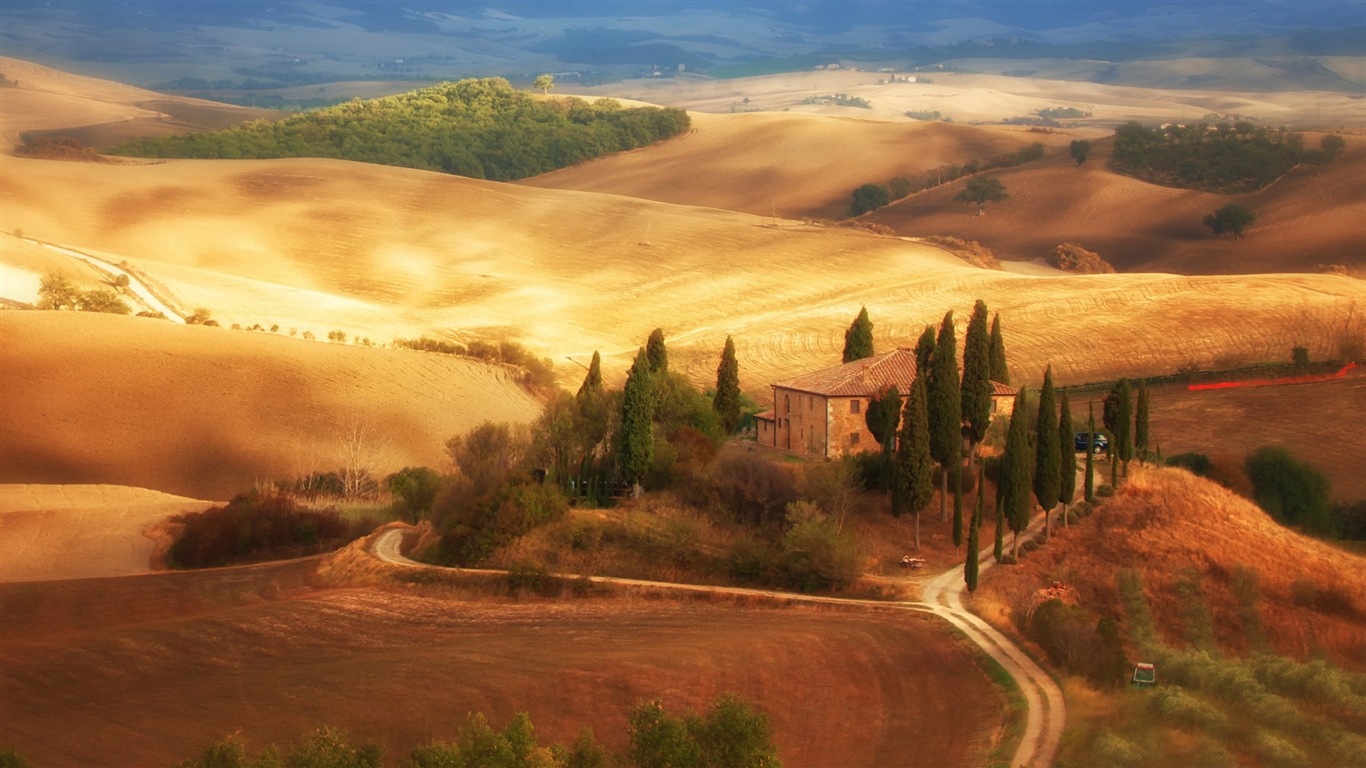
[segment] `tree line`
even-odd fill
[[[296,157],[333,158],[443,172],[474,178],[507,181],[534,176],[611,153],[638,148],[686,132],[691,120],[683,109],[650,107],[624,108],[611,98],[588,102],[575,98],[535,99],[499,78],[461,80],[379,99],[357,100],[272,121],[254,120],[226,130],[130,141],[112,148],[110,153],[146,157],[249,159]]]
[[[893,177],[887,184],[867,183],[853,190],[850,216],[858,216],[877,209],[915,193],[929,189],[981,172],[1018,166],[1041,158],[1046,154],[1044,144],[1035,142],[1012,153],[999,154],[986,160],[973,159],[961,164],[944,165],[928,171],[922,180],[916,181],[904,176]]]
[[[1152,183],[1229,194],[1259,190],[1270,184],[1301,162],[1327,164],[1341,155],[1345,148],[1345,141],[1338,135],[1324,136],[1318,148],[1306,148],[1302,134],[1241,121],[1146,127],[1137,122],[1129,122],[1116,130],[1111,166],[1114,170]]]

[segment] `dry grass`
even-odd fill
[[[1046,546],[1026,557],[1018,568],[993,569],[984,580],[986,596],[998,604],[1010,605],[1013,593],[1059,580],[1077,590],[1084,608],[1124,620],[1114,573],[1128,567],[1140,573],[1161,638],[1179,648],[1190,640],[1181,618],[1182,606],[1176,582],[1198,573],[1219,646],[1235,652],[1249,652],[1252,632],[1245,624],[1232,583],[1241,568],[1255,574],[1260,597],[1255,606],[1271,650],[1293,658],[1322,657],[1354,671],[1361,671],[1366,657],[1366,582],[1361,557],[1282,528],[1250,501],[1180,470],[1132,467],[1130,480],[1096,514],[1057,534]]]
[[[357,740],[378,740],[394,758],[433,738],[451,738],[468,711],[482,711],[497,725],[521,710],[529,712],[543,741],[567,742],[585,724],[612,750],[624,748],[626,710],[643,700],[660,697],[671,710],[699,709],[721,692],[737,692],[769,715],[783,762],[796,766],[884,765],[913,754],[933,765],[981,765],[1002,719],[996,691],[974,661],[974,651],[929,617],[789,609],[741,608],[657,599],[527,601],[451,596],[421,586],[318,589],[312,560],[282,565],[121,579],[0,585],[0,671],[8,694],[0,699],[0,740],[41,765],[137,764],[169,764],[234,731],[253,744],[283,743],[320,724],[340,725]]]

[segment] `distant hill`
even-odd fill
[[[437,171],[480,179],[513,180],[569,166],[606,154],[634,149],[675,136],[689,128],[689,118],[683,110],[652,107],[623,108],[614,100],[536,99],[499,78],[446,83],[389,97],[346,103],[293,115],[274,121],[256,121],[220,131],[130,141],[111,148],[111,154],[164,158],[261,159],[300,157],[332,158]]]

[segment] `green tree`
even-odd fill
[[[668,370],[668,359],[664,333],[661,328],[657,328],[652,331],[647,340],[646,353],[651,374],[659,374]]]
[[[1133,445],[1141,463],[1147,460],[1149,444],[1149,395],[1145,379],[1140,379],[1138,383],[1138,389],[1134,423]]]
[[[587,373],[576,395],[580,399],[601,394],[603,390],[603,381],[601,371],[601,361],[599,352],[595,350],[592,357]]]
[[[1062,517],[1064,526],[1066,528],[1069,507],[1075,498],[1077,468],[1076,464],[1075,439],[1068,392],[1064,389],[1061,396],[1058,431],[1059,469],[1060,484],[1059,499],[1063,505]]]
[[[1004,553],[1003,546],[1003,535],[1006,523],[1005,521],[1003,507],[1003,498],[998,484],[997,492],[995,496],[996,523],[994,534],[993,559],[997,562],[1001,561]]]
[[[440,475],[431,467],[406,467],[386,477],[385,484],[396,499],[405,519],[416,524],[424,512],[430,512],[440,486]]]
[[[697,742],[682,720],[669,715],[658,699],[636,706],[628,715],[629,757],[635,768],[690,768],[701,765]]]
[[[956,356],[956,341],[952,310],[948,310],[941,324],[931,364],[930,377],[927,393],[931,454],[941,466],[941,522],[947,522],[948,481],[951,470],[961,459],[962,431],[960,384]]]
[[[123,301],[116,292],[106,289],[94,289],[81,294],[79,300],[79,308],[83,311],[126,315],[131,313],[131,309],[128,304]]]
[[[935,344],[936,331],[932,325],[927,324],[918,340],[914,351],[916,358],[918,376],[925,376],[931,370]]]
[[[781,763],[777,755],[768,718],[735,695],[724,694],[713,703],[703,718],[689,717],[686,721],[688,729],[696,740],[701,765],[711,768],[780,768]]]
[[[70,280],[63,276],[55,274],[46,274],[40,280],[37,305],[39,309],[52,310],[75,310],[80,308],[81,300],[81,293]]]
[[[989,360],[989,380],[1009,385],[1010,379],[1006,355],[1001,328],[999,312],[993,318],[990,335]]]
[[[1132,456],[1133,449],[1132,436],[1133,415],[1131,401],[1131,386],[1127,379],[1119,379],[1105,399],[1103,406],[1103,418],[1106,429],[1111,433],[1112,486],[1117,484],[1117,466],[1116,458],[1124,462],[1125,475],[1127,478],[1127,465]]]
[[[716,391],[713,400],[713,406],[720,418],[726,435],[734,432],[739,422],[741,409],[740,398],[740,389],[738,383],[738,364],[735,347],[731,337],[727,336],[717,371]]]
[[[865,413],[865,421],[868,428],[881,447],[884,457],[889,456],[894,446],[901,410],[901,399],[899,389],[893,384],[875,397],[871,398]]]
[[[1096,426],[1094,418],[1094,409],[1092,404],[1088,404],[1089,411],[1088,418],[1088,440],[1086,450],[1084,486],[1084,501],[1089,504],[1094,502],[1094,464],[1095,432]]]
[[[1009,194],[1001,181],[995,178],[979,176],[969,179],[964,189],[955,195],[953,201],[968,204],[974,204],[978,206],[978,216],[985,215],[985,204],[1004,202],[1010,198]]]
[[[536,76],[533,84],[535,88],[542,90],[543,94],[548,94],[549,90],[553,89],[554,85],[554,78],[552,74],[547,73]]]
[[[1075,159],[1078,166],[1085,163],[1089,155],[1091,148],[1091,144],[1088,140],[1078,139],[1071,142],[1069,146],[1069,150],[1071,157]]]
[[[1027,391],[1021,389],[1011,416],[1002,463],[1000,486],[1005,517],[1014,535],[1012,546],[1012,558],[1018,558],[1018,536],[1028,527],[1031,504],[1031,447],[1029,443],[1029,430],[1027,424]]]
[[[623,394],[618,440],[618,466],[623,479],[629,483],[637,483],[645,477],[651,465],[654,445],[653,418],[656,394],[650,364],[644,349],[640,349],[628,374]]]
[[[979,540],[980,536],[979,532],[984,511],[985,480],[984,467],[979,465],[979,472],[976,498],[970,526],[966,557],[964,567],[965,584],[970,592],[975,592],[977,587],[980,567]]]
[[[558,762],[564,768],[607,768],[611,765],[607,751],[597,742],[591,729],[586,727],[581,730],[573,743],[567,748],[557,745],[551,747],[551,751]]]
[[[874,355],[873,332],[873,327],[865,307],[861,307],[860,312],[845,333],[845,343],[843,353],[843,362],[847,363]]]
[[[885,186],[868,182],[854,190],[852,197],[851,214],[857,216],[888,205],[892,199],[890,190]]]
[[[1041,390],[1036,426],[1035,455],[1033,482],[1034,495],[1045,514],[1045,536],[1051,535],[1051,512],[1059,500],[1061,486],[1059,436],[1055,426],[1058,422],[1055,394],[1050,365],[1046,368],[1043,386]]]
[[[984,301],[977,300],[966,331],[961,388],[962,419],[969,442],[969,463],[975,459],[977,446],[984,437],[990,423],[992,387],[990,380],[990,337],[988,328],[987,307]]]
[[[1311,465],[1298,461],[1282,446],[1264,446],[1246,456],[1245,469],[1253,487],[1254,497],[1259,506],[1282,524],[1297,526],[1309,533],[1322,536],[1334,536],[1336,524],[1330,507],[1331,489],[1328,479]]]
[[[916,552],[920,550],[919,524],[921,511],[933,499],[930,444],[925,377],[919,375],[914,381],[904,404],[897,447],[892,508],[895,517],[907,511],[914,516],[914,543]]]
[[[1320,142],[1320,146],[1326,157],[1330,160],[1337,159],[1345,150],[1345,141],[1340,135],[1333,134],[1323,136]]]
[[[1256,222],[1256,217],[1253,211],[1246,207],[1235,203],[1230,203],[1223,206],[1211,214],[1206,215],[1203,220],[1204,224],[1212,229],[1216,236],[1221,236],[1226,233],[1231,233],[1235,239],[1241,239],[1245,230],[1251,227]]]

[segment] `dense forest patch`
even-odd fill
[[[1222,193],[1239,193],[1263,189],[1301,162],[1326,164],[1340,155],[1345,145],[1340,136],[1325,136],[1318,149],[1306,149],[1302,134],[1240,122],[1234,123],[1174,125],[1150,128],[1133,121],[1117,129],[1111,165],[1118,172],[1157,184]]]
[[[375,100],[358,100],[273,121],[255,121],[221,131],[131,141],[113,148],[111,153],[148,157],[255,159],[294,157],[332,158],[445,172],[468,177],[504,181],[529,177],[611,153],[638,148],[685,132],[691,124],[688,115],[680,109],[647,107],[626,109],[608,98],[589,103],[575,98],[541,100],[516,90],[502,78],[461,80]]]

